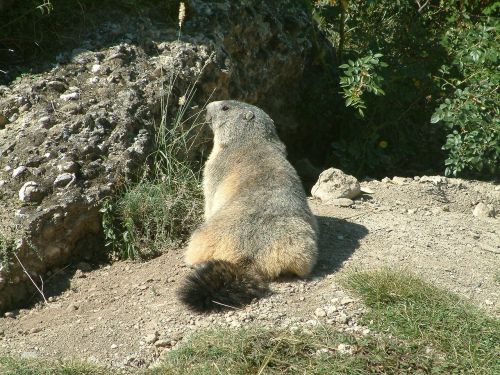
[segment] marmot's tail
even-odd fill
[[[205,312],[218,311],[230,308],[237,308],[249,303],[255,298],[262,297],[268,290],[266,281],[255,272],[251,271],[252,267],[246,267],[245,265],[232,263],[222,260],[211,260],[202,264],[185,279],[184,283],[178,291],[178,295],[181,301],[187,305],[191,310],[198,312]]]

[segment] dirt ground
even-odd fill
[[[350,270],[381,267],[406,268],[429,282],[457,293],[493,315],[498,315],[500,287],[500,212],[496,218],[473,216],[473,209],[480,202],[490,204],[498,211],[500,207],[500,187],[491,183],[442,178],[440,182],[427,182],[399,178],[392,180],[362,182],[373,194],[365,194],[350,207],[335,207],[311,200],[311,205],[319,220],[321,233],[319,263],[308,280],[288,280],[272,283],[273,294],[241,310],[209,315],[194,315],[178,303],[174,292],[188,269],[182,262],[183,249],[171,251],[146,263],[122,262],[97,266],[81,263],[59,270],[44,281],[49,304],[38,303],[27,309],[12,312],[0,319],[0,353],[42,358],[73,358],[95,362],[128,372],[137,367],[153,366],[161,355],[201,327],[220,325],[235,327],[250,324],[282,326],[326,324],[358,334],[369,334],[369,330],[357,323],[364,307],[339,286],[338,278]]]

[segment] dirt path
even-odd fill
[[[313,275],[307,280],[290,280],[272,284],[273,294],[243,310],[205,316],[190,314],[175,298],[175,290],[188,270],[182,263],[182,250],[172,251],[147,263],[119,262],[89,271],[87,264],[74,265],[59,271],[49,282],[51,300],[49,304],[15,312],[9,317],[0,319],[0,353],[19,354],[26,357],[77,358],[120,368],[123,372],[152,365],[161,354],[199,328],[219,324],[235,327],[254,322],[264,325],[283,326],[298,324],[332,324],[343,330],[368,334],[368,330],[356,323],[364,308],[339,287],[337,278],[352,267],[361,268],[387,266],[392,268],[405,267],[424,279],[465,296],[492,314],[497,315],[499,306],[500,218],[477,218],[471,213],[478,202],[484,202],[500,208],[500,188],[492,184],[449,179],[443,184],[396,179],[397,183],[374,181],[362,184],[373,190],[373,194],[365,195],[349,208],[330,206],[311,201],[314,212],[318,216],[321,230],[320,259]]]

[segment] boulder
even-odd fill
[[[311,190],[313,197],[327,203],[339,203],[338,199],[353,199],[359,195],[361,191],[359,182],[355,177],[345,174],[342,170],[331,168],[322,172],[319,177],[318,180]]]

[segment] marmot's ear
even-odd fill
[[[251,111],[247,111],[244,116],[245,120],[250,121],[248,120],[252,120],[255,116],[253,112]]]

